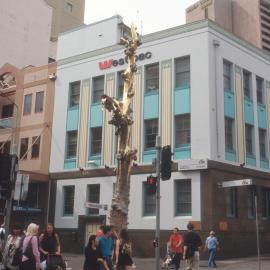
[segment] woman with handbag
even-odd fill
[[[39,239],[41,255],[41,261],[42,261],[46,260],[46,264],[49,269],[52,265],[62,266],[62,269],[65,269],[66,267],[65,263],[61,255],[61,251],[60,240],[58,235],[55,231],[54,226],[50,223],[48,223],[46,227],[46,228],[45,232],[40,235]]]
[[[16,225],[12,228],[12,233],[8,236],[5,247],[3,253],[3,262],[5,269],[6,270],[18,270],[19,268],[21,258],[20,249],[20,244],[22,231],[20,227]]]
[[[39,226],[33,223],[31,223],[27,228],[26,235],[24,239],[23,238],[22,249],[22,261],[21,270],[40,270],[40,253],[38,247],[38,236],[37,238]]]
[[[128,233],[126,229],[122,229],[120,233],[120,238],[117,240],[116,245],[116,263],[117,267],[121,270],[130,270],[132,269],[133,261],[131,257],[131,241],[130,241]]]

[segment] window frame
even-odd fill
[[[156,215],[156,194],[150,195],[147,192],[147,183],[148,182],[144,181],[142,183],[142,197],[143,195],[142,202],[142,216],[145,217],[155,217]],[[155,207],[148,212],[145,211],[149,208],[152,208],[150,207]],[[151,200],[148,200],[149,199]]]
[[[260,159],[262,160],[266,160],[268,159],[267,152],[267,131],[263,129],[259,128],[259,145]],[[262,139],[261,135],[262,137],[263,136],[263,139],[264,140],[260,140]],[[263,133],[264,134],[262,135],[262,131]],[[261,142],[263,141],[263,143]],[[262,150],[263,148],[263,151]],[[263,156],[262,154],[263,153]]]
[[[174,62],[174,66],[175,70],[174,73],[175,78],[174,80],[175,88],[177,89],[186,88],[190,88],[191,82],[191,65],[190,56],[183,56],[185,57],[176,58]],[[186,67],[181,70],[181,66]],[[183,62],[188,61],[188,63],[189,64]],[[183,63],[183,65],[181,65],[181,63]],[[180,75],[184,75],[183,77]],[[184,64],[188,64],[187,65],[184,65]],[[178,70],[179,68],[179,72]]]
[[[43,91],[38,91],[40,92],[36,92],[35,101],[35,113],[42,113],[44,109],[44,100],[45,92]],[[42,95],[42,104],[38,104],[38,97],[41,93]],[[39,110],[37,110],[37,105],[41,105],[41,109]]]
[[[90,156],[100,156],[102,153],[102,134],[103,130],[102,126],[98,127],[92,127],[90,130]],[[93,134],[95,130],[96,131],[97,130],[101,130],[101,136],[100,140],[95,140],[94,142],[94,138]],[[100,151],[98,152],[93,152],[93,148],[94,150],[96,146],[96,142],[99,142],[100,144]]]
[[[191,117],[190,113],[186,114],[174,115],[174,140],[175,148],[179,148],[189,146],[191,145]],[[178,143],[178,141],[180,142],[181,136],[186,137],[185,139],[186,141],[185,143]],[[186,127],[186,126],[188,119],[189,121],[189,127]],[[181,125],[180,129],[179,127],[178,129],[180,123]],[[181,135],[182,133],[186,136]],[[179,136],[177,135],[180,134]]]
[[[39,159],[40,155],[40,149],[41,141],[41,137],[39,136],[33,136],[32,139],[32,144],[31,155],[31,159]],[[37,152],[37,157],[36,154],[34,155],[33,156],[34,150],[38,151]],[[37,140],[35,143],[36,138]]]
[[[238,214],[238,197],[237,188],[235,187],[229,187],[228,190],[226,195],[227,195],[226,203],[227,207],[226,206],[227,210],[226,211],[228,219],[229,218],[237,218]]]
[[[159,83],[160,75],[160,70],[159,63],[151,63],[153,64],[146,65],[145,68],[145,90],[144,92],[147,96],[147,94],[158,93],[160,86],[160,81]],[[150,89],[149,81],[154,81],[153,85],[156,86],[153,88],[152,86]],[[153,68],[153,70],[157,69],[157,74],[154,72],[152,75],[151,72],[150,68]],[[149,79],[149,75],[151,75],[150,77]]]
[[[14,108],[14,104],[3,104],[1,112],[1,119],[13,118],[11,117],[13,117]],[[6,112],[3,111],[7,108],[8,108]]]
[[[256,87],[257,103],[260,105],[265,105],[265,101],[264,84],[264,79],[258,76],[256,76]],[[259,93],[261,94],[258,94]]]
[[[269,219],[270,217],[270,188],[265,187],[261,187],[260,193],[261,201],[261,217],[264,219]]]
[[[233,92],[232,89],[232,63],[224,59],[223,62],[223,87],[224,91],[228,91]],[[229,88],[226,88],[227,83],[224,82],[228,81]],[[226,72],[224,71],[228,71],[228,73]]]
[[[254,138],[254,129],[253,125],[252,125],[245,123],[245,144],[246,148],[245,146],[246,153],[247,155],[254,156],[254,140],[253,142]],[[251,136],[246,136],[249,135]]]
[[[62,213],[62,215],[65,217],[72,217],[74,215],[74,211],[75,195],[75,185],[67,185],[62,187],[63,195]],[[66,210],[66,202],[69,201],[69,202],[72,200],[66,200],[67,193],[66,195],[66,193],[68,188],[72,188],[72,193],[74,193],[70,196],[74,197],[72,199],[73,203],[72,201],[72,210],[71,212],[73,213],[68,213],[64,210]]]
[[[124,81],[121,75],[124,71],[123,69],[122,71],[118,71],[117,74],[117,98],[118,100],[122,100],[123,98],[124,82]]]
[[[174,181],[174,215],[175,217],[192,216],[192,183],[191,179],[178,179]],[[177,210],[181,208],[181,207],[177,206],[181,204],[189,204],[190,210],[189,212],[183,212]],[[181,202],[180,200],[184,198],[183,194],[185,195],[188,193],[190,197],[190,200],[188,201]],[[183,191],[182,190],[183,187],[179,186],[182,184],[186,184],[187,183],[189,187],[189,190]]]
[[[66,136],[66,159],[68,160],[72,159],[76,159],[77,155],[78,139],[78,131],[76,130],[74,131],[67,131]],[[72,155],[72,157],[69,153],[69,140],[70,138],[68,137],[74,134],[76,133],[76,150],[75,155]]]
[[[248,70],[243,70],[243,85],[244,97],[249,100],[252,100],[252,91],[251,78],[252,80],[251,76],[251,72],[247,71]]]
[[[70,108],[74,108],[78,107],[80,103],[81,87],[81,81],[73,81],[75,82],[70,82],[69,85],[69,105],[68,107]],[[73,88],[75,85],[75,88],[78,84],[79,85],[79,89]],[[74,90],[78,91],[78,93],[73,93]],[[76,100],[76,96],[78,100],[77,102]]]
[[[24,155],[23,161],[24,159],[25,161],[28,157],[28,153],[27,153],[29,146],[29,138],[27,137],[23,137],[25,138],[20,138],[20,158],[21,160]],[[22,141],[24,140],[28,143],[24,144],[26,145],[25,151],[23,153],[22,150],[22,144],[23,146]]]
[[[256,188],[253,186],[248,186],[247,189],[247,207],[248,205],[247,209],[248,211],[247,215],[249,219],[255,219],[256,212],[255,205],[255,200]]]
[[[159,122],[158,118],[153,118],[155,119],[145,119],[144,122],[144,151],[147,151],[155,149],[156,137],[159,133]],[[151,134],[147,134],[146,132],[147,130],[147,126],[150,122],[151,126],[152,127],[150,127],[152,131],[156,128],[153,123],[154,123],[156,122],[157,129],[157,133],[152,132]],[[155,137],[153,141],[152,139],[151,142],[154,141],[154,145],[150,147],[147,147],[147,142],[149,142],[149,139],[148,141],[147,136],[153,136]]]
[[[231,152],[235,152],[235,132],[234,119],[227,116],[225,116],[224,124],[225,136],[225,151]],[[228,132],[228,128],[229,126],[229,131],[231,132]],[[228,134],[230,135],[229,137],[227,136]],[[227,124],[229,123],[230,125]]]
[[[92,89],[92,104],[100,104],[101,102],[101,97],[104,93],[105,89],[105,80],[104,75],[96,77],[93,78]],[[96,83],[98,79],[99,81],[99,79],[103,80],[103,88],[97,89],[96,88]],[[101,95],[99,94],[102,93]]]
[[[33,94],[27,94],[25,95],[24,96],[23,112],[23,116],[28,115],[30,115],[32,111],[32,98]],[[30,102],[28,102],[30,103],[26,102],[27,97],[31,98],[30,99]],[[29,105],[31,107],[27,108],[29,107],[25,107]],[[25,109],[28,108],[27,110]]]
[[[100,203],[100,193],[101,185],[99,184],[87,184],[87,197],[86,195],[87,202],[96,203]],[[87,208],[86,210],[86,214],[91,216],[95,215],[99,215],[99,209],[97,209]],[[98,199],[96,199],[90,198],[90,196],[91,188],[95,188],[98,187],[98,193],[95,193],[95,196],[96,194]]]

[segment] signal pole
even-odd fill
[[[156,136],[156,172],[157,182],[156,201],[156,223],[155,242],[155,252],[156,266],[156,270],[159,270],[160,268],[160,163],[161,157],[160,159],[161,153],[161,141],[160,136]]]

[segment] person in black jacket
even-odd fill
[[[96,239],[96,235],[91,235],[89,238],[89,240],[87,245],[85,248],[85,260],[83,270],[98,270],[100,269],[100,265],[102,265],[105,270],[109,270],[105,260],[103,259],[102,254],[99,248],[96,243],[97,243]]]
[[[188,223],[187,227],[188,231],[184,236],[184,248],[183,259],[186,260],[187,268],[185,269],[190,270],[195,270],[199,269],[199,265],[200,257],[199,251],[202,247],[202,243],[201,239],[199,235],[193,231],[194,227],[193,223]]]

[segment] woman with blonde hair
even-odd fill
[[[33,223],[32,223],[28,225],[24,240],[23,239],[22,252],[23,256],[22,257],[22,270],[40,270],[40,255],[38,247],[38,234],[39,226]]]

